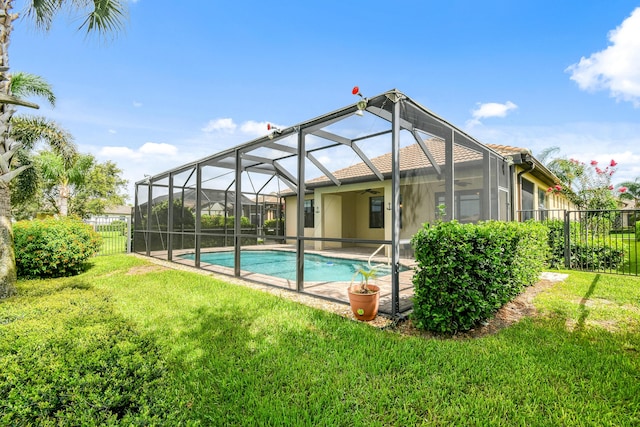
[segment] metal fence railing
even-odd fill
[[[104,218],[96,218],[84,221],[93,226],[94,230],[102,236],[102,244],[97,256],[124,253],[130,253],[131,249],[131,221],[129,217],[124,217],[124,219]]]
[[[624,209],[622,210],[580,210],[564,211],[553,210],[519,211],[517,217],[519,221],[532,220],[544,222],[550,229],[549,243],[551,248],[550,265],[579,270],[638,276],[640,270],[638,266],[639,256],[638,245],[640,241],[640,209]]]

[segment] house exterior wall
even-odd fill
[[[570,210],[576,208],[563,194],[553,194],[547,192],[548,188],[556,184],[551,181],[544,181],[530,173],[526,172],[520,177],[534,184],[533,196],[534,200],[533,205],[533,210],[545,209],[549,211]],[[515,204],[514,211],[519,211],[525,209],[521,204],[522,196],[522,186],[518,182],[513,190]],[[520,172],[525,169],[517,165],[514,175],[517,177]],[[554,218],[559,215],[559,212],[553,212],[549,218]],[[517,214],[515,219],[518,219]]]
[[[391,240],[392,212],[389,208],[391,200],[391,180],[384,180],[315,188],[314,194],[305,196],[305,199],[314,199],[314,228],[305,228],[304,237],[331,238],[344,238],[368,240]],[[401,180],[400,190],[401,204],[401,219],[400,240],[406,243],[422,226],[425,222],[434,222],[438,217],[438,196],[445,193],[442,183],[434,176],[412,176]],[[568,200],[560,194],[549,194],[546,190],[555,183],[549,180],[544,180],[528,171],[520,176],[533,184],[533,210],[544,209],[551,211],[573,208]],[[466,170],[456,176],[456,180],[464,181],[464,185],[456,183],[454,191],[464,194],[480,193],[486,190],[483,180]],[[370,198],[384,196],[384,228],[370,228],[369,220]],[[296,197],[293,195],[285,199],[286,208],[286,231],[289,236],[295,235],[297,214]],[[305,246],[319,250],[346,246],[350,244],[335,242],[314,242]],[[516,184],[513,189],[513,206],[515,212],[521,210],[522,187]],[[513,168],[513,180],[515,181],[524,168],[518,165]],[[373,243],[361,243],[356,246],[375,247],[380,245]],[[553,218],[560,213],[550,212],[545,218]],[[487,203],[485,195],[480,195],[481,203]],[[493,183],[492,191],[498,191],[497,184]],[[457,218],[464,222],[465,218]],[[462,213],[457,212],[456,217]],[[466,220],[473,221],[471,217]]]

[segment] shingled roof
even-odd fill
[[[399,153],[400,161],[400,172],[412,171],[418,169],[425,169],[431,167],[431,163],[419,145],[416,143],[411,145],[401,148]],[[360,180],[367,178],[377,179],[375,175],[363,161],[356,164],[336,171],[331,173],[339,180],[345,182]],[[483,157],[481,153],[459,145],[454,145],[454,163],[460,163],[474,161],[481,161]],[[435,161],[440,166],[444,166],[445,162],[445,146],[443,140],[433,139],[429,139],[424,141]],[[371,163],[385,176],[390,176],[392,169],[392,162],[391,153],[388,153],[371,159]],[[309,180],[306,184],[311,187],[331,183],[328,177],[322,176]]]

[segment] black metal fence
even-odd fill
[[[639,275],[638,258],[638,244],[640,240],[640,209],[625,209],[623,210],[549,210],[519,211],[517,219],[521,221],[532,220],[544,222],[550,229],[549,242],[551,250],[549,263],[554,267],[627,275]]]
[[[96,218],[84,221],[93,226],[94,230],[100,234],[102,238],[102,244],[97,256],[123,253],[129,253],[131,250],[131,222],[130,217],[125,216],[118,218]]]

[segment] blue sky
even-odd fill
[[[586,161],[619,161],[614,183],[640,176],[640,1],[456,1],[325,1],[319,2],[203,1],[180,4],[164,0],[129,1],[127,29],[108,44],[77,31],[79,17],[61,14],[49,33],[37,32],[31,22],[22,18],[15,22],[9,51],[11,69],[40,75],[52,84],[59,101],[53,110],[41,102],[38,114],[54,119],[73,134],[81,151],[93,153],[100,161],[115,160],[131,184],[144,178],[266,134],[266,122],[289,126],[356,102],[350,89],[357,84],[365,95],[374,96],[394,87],[483,142],[530,148],[534,154],[557,145],[563,155]],[[16,12],[23,10],[24,0],[15,1]]]

